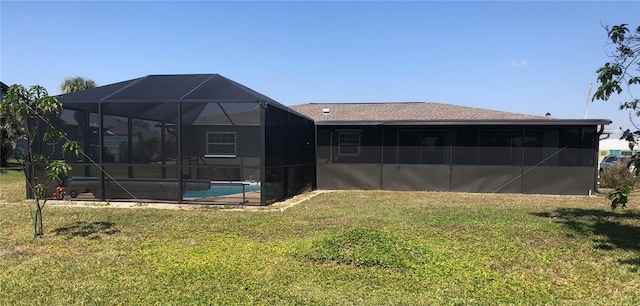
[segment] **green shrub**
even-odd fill
[[[620,186],[630,186],[632,189],[635,188],[635,182],[636,180],[633,173],[629,169],[626,163],[617,163],[611,167],[602,171],[601,170],[599,182],[600,187],[613,188]]]

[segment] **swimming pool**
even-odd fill
[[[242,194],[242,186],[212,185],[209,190],[201,191],[188,191],[184,193],[183,198],[195,198],[216,197],[234,194]],[[256,184],[254,185],[245,185],[245,191],[246,193],[260,190],[260,184]]]

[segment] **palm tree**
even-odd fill
[[[93,88],[97,87],[94,81],[80,76],[76,76],[74,77],[66,77],[60,85],[60,90],[65,94],[84,90]],[[83,113],[79,111],[74,111],[74,117],[78,124],[79,142],[82,148],[86,150],[85,131],[87,122],[85,117]]]
[[[79,76],[74,77],[69,77],[65,78],[63,82],[60,85],[60,90],[64,93],[69,93],[88,89],[96,87],[95,81]]]

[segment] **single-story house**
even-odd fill
[[[599,142],[599,163],[607,156],[611,155],[630,156],[638,152],[640,146],[636,145],[634,146],[633,150],[629,147],[629,142],[625,140],[619,139],[620,135],[611,135],[606,139],[601,139]]]
[[[95,200],[118,199],[165,201],[181,203],[211,203],[265,205],[311,189],[361,189],[574,194],[587,194],[596,187],[599,133],[610,120],[587,120],[557,119],[435,103],[374,103],[306,104],[287,107],[268,97],[218,74],[194,74],[190,75],[152,75],[58,96],[65,108],[53,123],[66,130],[70,138],[80,143],[86,155],[78,159],[66,157],[74,169],[65,183],[66,193],[77,199]],[[40,141],[33,150],[59,155],[59,147]]]
[[[597,120],[554,119],[549,116],[535,116],[437,103],[315,103],[292,106],[294,110],[314,120],[316,132],[316,160],[317,188],[322,189],[358,189],[413,190],[555,194],[588,194],[596,188],[599,134],[610,120]]]

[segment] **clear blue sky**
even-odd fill
[[[640,25],[640,1],[558,2],[485,2],[200,2],[23,2],[1,1],[0,5],[1,29],[0,78],[5,84],[42,85],[52,94],[60,93],[58,86],[65,77],[79,75],[95,80],[98,85],[105,85],[150,74],[219,73],[287,105],[315,102],[370,102],[431,101],[544,116],[547,111],[557,118],[583,118],[590,83],[596,80],[595,70],[607,60],[606,33],[601,26],[625,23]],[[619,102],[630,97],[626,94],[606,102],[596,102],[589,107],[589,117],[615,120],[609,128],[629,127],[628,114],[618,111]]]

